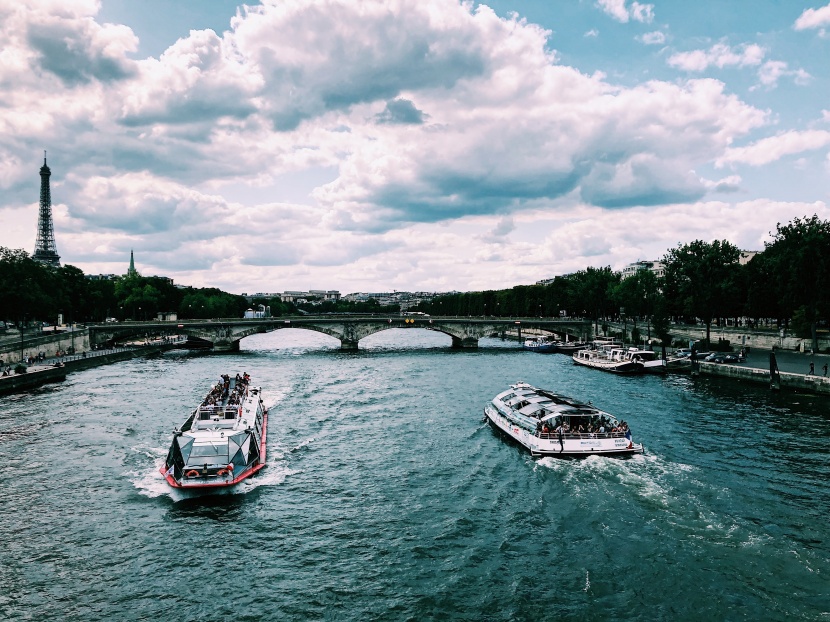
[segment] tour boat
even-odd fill
[[[526,350],[542,353],[550,353],[558,351],[556,342],[550,340],[549,337],[544,336],[540,336],[535,338],[531,338],[524,341],[522,348]]]
[[[593,406],[590,402],[586,404],[554,392],[537,388],[524,382],[518,382],[495,397],[485,408],[485,416],[491,424],[528,449],[533,456],[625,455],[645,452],[642,445],[633,442],[628,424]]]
[[[197,407],[180,428],[176,430],[164,465],[160,470],[168,483],[175,488],[200,490],[232,486],[251,476],[265,466],[266,456],[267,412],[261,397],[261,388],[250,386],[250,378],[247,374],[237,375],[235,379],[226,374],[208,394],[204,401]]]
[[[576,351],[573,355],[573,360],[577,364],[615,373],[629,375],[642,373],[645,365],[639,361],[629,359],[626,351],[618,344],[601,344],[596,349]]]

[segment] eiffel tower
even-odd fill
[[[46,154],[44,150],[44,164],[40,170],[41,182],[39,217],[37,237],[33,259],[42,263],[55,267],[60,267],[60,258],[56,249],[52,217],[50,184],[49,180],[51,172],[46,163]]]

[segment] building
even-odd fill
[[[118,275],[112,274],[98,274],[96,275],[92,274],[88,274],[84,276],[89,280],[96,281],[114,281],[120,278]]]
[[[753,258],[762,251],[749,251],[741,250],[739,258],[739,264],[744,265],[748,264]]]
[[[654,273],[656,277],[661,278],[665,276],[665,265],[660,261],[654,260],[656,261],[638,261],[630,264],[624,268],[620,273],[623,280],[635,275],[639,270],[649,270]]]

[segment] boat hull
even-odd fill
[[[554,353],[558,351],[556,344],[550,343],[552,344],[529,345],[525,344],[522,347],[522,349],[539,353]]]
[[[576,364],[582,365],[588,367],[622,375],[634,375],[643,373],[644,369],[643,363],[627,361],[622,362],[580,359],[575,356],[572,358]]]
[[[623,436],[614,436],[610,434],[583,434],[579,435],[569,434],[564,436],[561,443],[556,435],[546,435],[550,438],[544,438],[535,435],[517,425],[513,424],[492,405],[488,405],[484,410],[485,416],[491,426],[497,429],[528,450],[535,457],[567,457],[597,455],[631,455],[645,452],[642,444],[633,443]]]
[[[226,488],[234,486],[251,477],[265,466],[267,455],[267,438],[268,412],[264,409],[262,432],[260,447],[261,454],[257,460],[232,478],[228,477],[221,478],[213,476],[177,479],[173,475],[166,472],[164,465],[159,470],[169,485],[177,489],[200,490]]]

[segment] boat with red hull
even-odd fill
[[[175,488],[193,490],[215,489],[233,486],[250,477],[264,467],[266,462],[267,412],[262,399],[260,387],[250,387],[250,376],[237,374],[235,379],[225,374],[180,428],[176,429],[164,466],[160,470],[168,484]]]

